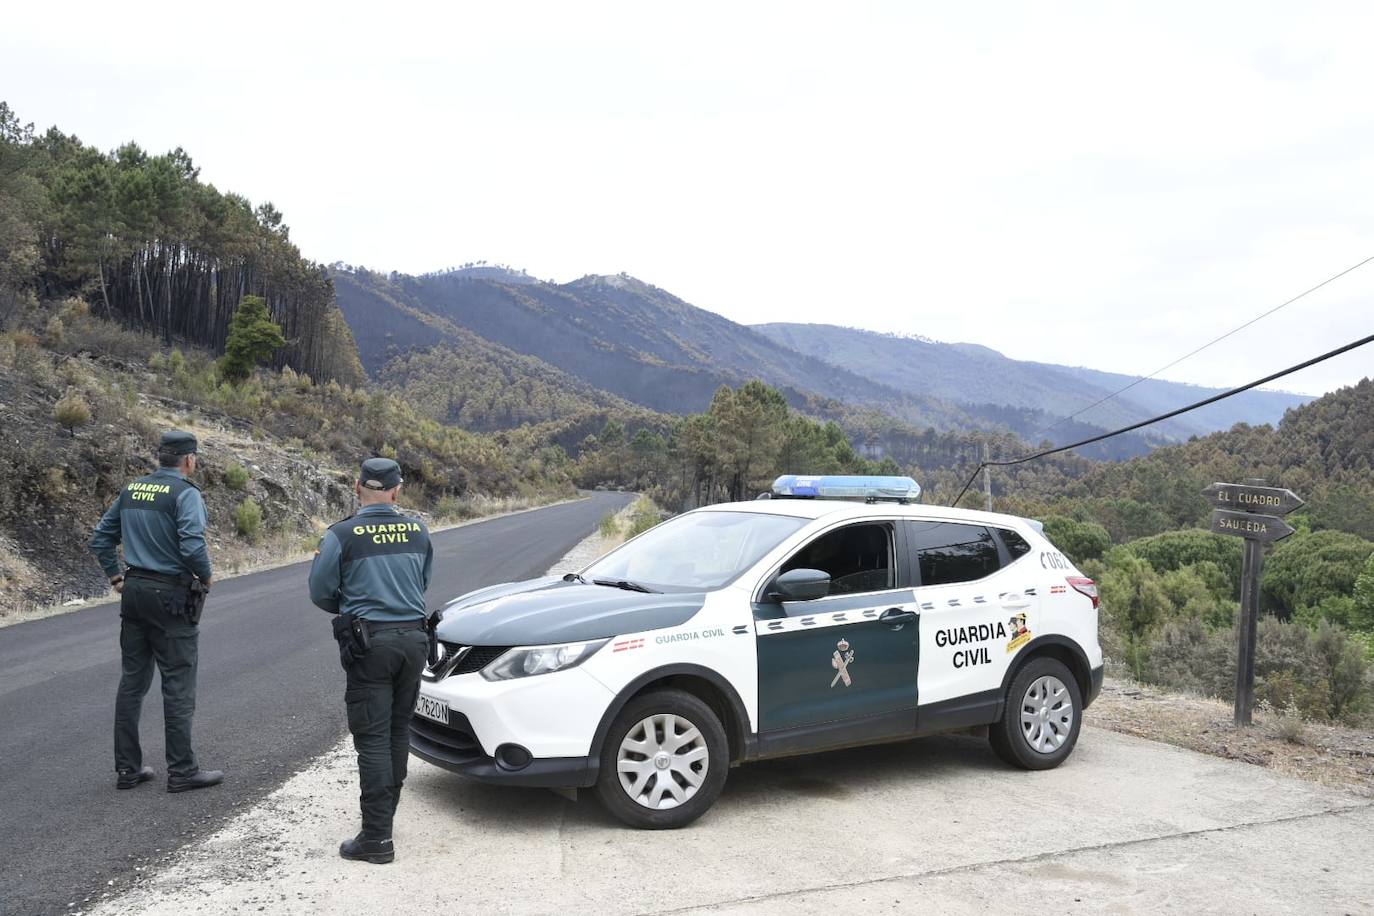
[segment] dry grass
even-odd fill
[[[1173,693],[1115,678],[1106,681],[1102,694],[1086,713],[1086,724],[1268,768],[1282,774],[1326,784],[1347,786],[1365,797],[1374,797],[1374,736],[1363,730],[1305,720],[1291,711],[1257,708],[1252,728],[1235,727],[1231,705],[1214,699]]]

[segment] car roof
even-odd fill
[[[982,524],[1009,527],[1033,526],[1029,520],[1018,516],[925,504],[903,504],[892,502],[863,503],[856,501],[815,498],[775,498],[709,505],[693,511],[723,511],[788,516],[809,519],[838,520],[901,516]]]

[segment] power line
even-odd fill
[[[1155,417],[1109,432],[1101,434],[1073,443],[1041,451],[1037,453],[1012,459],[982,462],[970,477],[956,498],[950,505],[956,507],[984,467],[995,466],[1012,466],[1091,444],[1162,421],[1219,401],[1283,377],[1370,343],[1374,341],[1374,335],[1370,335],[1323,354],[1262,378]]]
[[[1299,294],[1204,344],[1184,355],[1144,376],[1140,377],[1083,408],[1061,419],[1037,433],[1034,438],[1040,438],[1061,425],[1083,414],[1129,390],[1139,384],[1183,362],[1215,344],[1231,336],[1367,264],[1374,260],[1374,254],[1365,259],[1328,278]]]

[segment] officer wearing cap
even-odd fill
[[[429,535],[424,523],[402,514],[395,506],[402,480],[399,464],[386,458],[364,460],[355,489],[361,506],[356,514],[333,525],[323,536],[309,576],[311,599],[322,610],[358,619],[368,644],[345,652],[347,719],[357,753],[360,776],[361,833],[341,844],[340,856],[380,864],[394,861],[392,823],[406,773],[409,750],[409,728],[428,651],[425,592],[430,582],[433,558]]]
[[[196,468],[198,442],[192,433],[175,430],[163,434],[158,453],[159,470],[127,485],[101,519],[88,546],[120,596],[122,673],[117,694],[114,729],[114,750],[118,789],[130,789],[155,777],[153,769],[143,765],[138,731],[142,702],[151,684],[155,664],[160,673],[163,698],[168,793],[214,786],[223,780],[223,772],[200,770],[190,737],[196,697],[199,606],[192,603],[191,594],[210,589],[212,570],[205,539],[206,511],[199,489],[187,478]],[[122,543],[126,569],[121,569],[117,548]]]

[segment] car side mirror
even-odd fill
[[[767,590],[768,599],[779,601],[807,601],[825,597],[829,594],[831,580],[829,574],[820,570],[804,568],[799,568],[784,572],[775,579]]]

